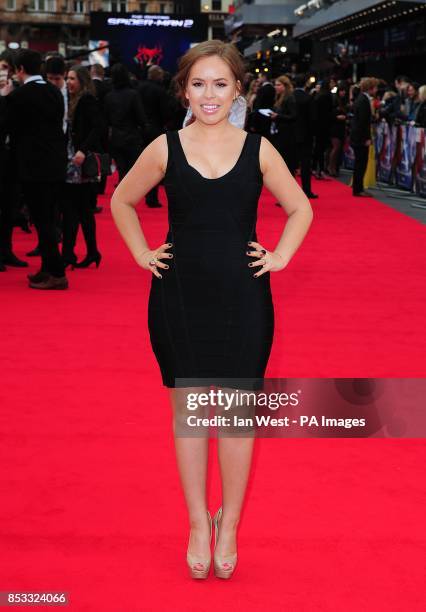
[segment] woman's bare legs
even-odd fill
[[[173,409],[173,426],[176,455],[178,468],[188,511],[190,527],[190,536],[188,546],[188,552],[206,559],[210,558],[210,527],[207,512],[206,486],[207,474],[208,452],[209,439],[208,435],[197,437],[182,437],[176,434],[180,425],[189,415],[204,416],[199,409],[190,413],[186,407],[186,394],[193,390],[189,388],[177,388],[171,390],[171,401]],[[197,394],[209,390],[198,387],[194,389]],[[203,569],[200,565],[197,569]]]
[[[243,503],[250,471],[254,444],[254,430],[244,433],[240,430],[237,437],[219,436],[218,441],[218,456],[222,485],[222,504],[223,512],[219,527],[219,537],[216,549],[218,556],[224,556],[231,555],[237,552],[237,528],[239,523],[241,510]],[[236,409],[232,408],[233,415],[237,412],[239,416],[246,417],[254,415],[249,408]],[[226,391],[236,391],[230,389]]]

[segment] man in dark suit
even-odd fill
[[[169,121],[172,107],[172,101],[162,83],[164,78],[164,71],[159,65],[152,65],[148,68],[147,75],[147,79],[141,82],[139,89],[143,107],[149,123],[145,132],[145,144],[147,145],[164,132],[166,123]],[[158,199],[158,184],[146,195],[145,200],[148,207],[160,207],[161,205]]]
[[[269,81],[267,73],[260,73],[258,78],[259,86],[253,106],[254,110],[263,109],[272,109],[274,105],[275,101],[276,94],[274,85]]]
[[[21,85],[7,97],[7,129],[9,133],[14,166],[22,186],[23,194],[38,233],[42,264],[40,271],[33,275],[28,275],[30,287],[41,289],[67,289],[68,285],[63,262],[56,239],[55,218],[56,203],[65,179],[67,162],[66,145],[63,129],[64,107],[63,97],[58,88],[44,80],[40,74],[41,68],[41,55],[35,51],[24,49],[19,51],[16,57],[17,75]]]
[[[378,87],[378,80],[374,78],[366,77],[360,81],[360,92],[354,103],[352,121],[350,135],[351,144],[355,155],[355,160],[353,176],[353,195],[359,197],[372,197],[364,191],[363,178],[367,168],[369,149],[371,142],[372,101],[377,93]]]
[[[295,155],[297,164],[300,165],[301,173],[302,188],[307,197],[313,199],[319,198],[317,194],[312,193],[311,188],[311,167],[313,147],[314,119],[314,111],[312,98],[305,90],[306,76],[302,74],[298,74],[294,79],[295,88],[293,94],[296,102],[297,112],[296,120],[294,128],[296,148]]]

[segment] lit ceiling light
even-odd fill
[[[286,53],[287,49],[287,47],[286,46],[282,46],[281,45],[280,50],[282,53]]]

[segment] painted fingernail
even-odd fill
[[[173,254],[169,254],[169,257],[172,258],[173,256]]]
[[[261,249],[261,252],[264,254],[266,254],[266,250],[265,249]]]
[[[246,254],[249,255],[250,255],[250,251],[246,251]]]
[[[163,275],[159,274],[159,278],[162,278],[162,276]]]
[[[169,248],[170,247],[173,246],[173,243],[168,243]]]
[[[252,261],[251,263],[248,264],[249,267],[252,267],[253,265]]]
[[[252,245],[252,242],[249,242],[246,244],[251,245]]]
[[[255,275],[254,273],[254,277],[258,277],[258,276],[257,272]]]
[[[165,263],[165,268],[167,269],[170,267],[166,264]]]

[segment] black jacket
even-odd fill
[[[132,88],[115,89],[106,95],[104,103],[105,115],[108,126],[111,128],[110,135],[110,143],[113,148],[124,148],[128,146],[133,146],[142,145],[143,139],[143,130],[147,124],[147,120],[139,93]]]
[[[100,110],[99,103],[93,95],[89,93],[84,93],[77,103],[72,120],[72,140],[75,151],[81,151],[86,154],[88,152],[103,152],[102,140],[104,127],[102,114]]]
[[[166,124],[170,118],[172,106],[172,102],[168,93],[162,85],[154,80],[149,79],[142,81],[138,89],[146,115],[150,125],[149,136],[149,141],[153,140],[163,132]]]
[[[297,114],[294,130],[295,130],[295,141],[299,144],[311,144],[313,140],[314,124],[313,103],[311,96],[301,89],[295,89],[293,94],[296,102]]]
[[[350,134],[351,143],[354,145],[364,145],[367,140],[371,139],[371,119],[372,117],[370,101],[368,97],[364,93],[360,93],[356,99],[353,106],[353,116]]]
[[[417,110],[417,113],[415,119],[416,124],[420,127],[426,128],[426,102],[424,101],[422,102],[421,102]]]
[[[32,81],[17,88],[6,97],[7,109],[6,127],[10,137],[13,166],[16,171],[18,179],[22,181],[47,182],[63,181],[65,177],[67,161],[66,148],[66,142],[63,131],[64,102],[63,97],[59,89],[49,83]]]
[[[333,100],[331,92],[319,91],[321,92],[316,93],[313,99],[313,110],[315,122],[315,129],[314,131],[317,136],[326,138],[329,137],[333,120]]]
[[[278,115],[274,120],[279,135],[289,141],[294,141],[295,133],[295,128],[297,116],[297,107],[295,98],[293,94],[290,94],[283,99],[282,103],[278,106],[274,106],[274,110]]]
[[[258,89],[254,103],[253,108],[255,110],[268,108],[272,109],[274,105],[275,97],[276,94],[274,86],[270,83],[266,82],[258,88]]]

